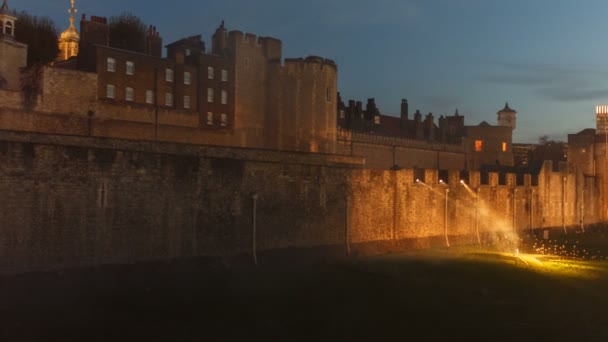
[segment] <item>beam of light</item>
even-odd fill
[[[468,193],[475,198],[477,198],[478,197],[476,193],[468,186],[464,180],[462,180],[461,179],[460,184],[464,186]]]

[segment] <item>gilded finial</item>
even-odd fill
[[[75,0],[70,0],[71,4],[71,8],[68,9],[68,13],[70,14],[70,27],[74,27],[75,17],[76,12],[77,14],[77,10],[75,7]]]

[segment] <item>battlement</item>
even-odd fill
[[[304,58],[285,58],[285,66],[289,66],[293,65],[298,66],[320,66],[321,70],[327,66],[337,70],[337,64],[332,60],[317,56],[308,56]]]

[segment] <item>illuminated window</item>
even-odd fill
[[[115,98],[115,86],[111,84],[108,84],[106,87],[106,97],[111,99]]]
[[[221,77],[224,82],[228,81],[228,71],[226,70],[222,70],[221,73]]]
[[[173,94],[171,93],[165,93],[165,105],[169,107],[172,106],[173,106]]]
[[[166,69],[165,72],[165,78],[167,82],[173,82],[174,78],[174,73],[173,69]]]
[[[213,125],[213,114],[212,112],[208,112],[207,115],[207,125]]]
[[[483,141],[481,140],[476,140],[475,143],[475,151],[477,152],[481,152],[483,148]]]
[[[186,85],[190,85],[191,83],[191,76],[190,72],[184,72],[184,84]]]
[[[221,103],[223,104],[227,104],[228,95],[227,92],[228,91],[222,90],[221,95]]]
[[[374,118],[374,123],[379,125],[381,123],[381,119],[380,116],[376,115]]]
[[[134,63],[131,61],[127,61],[126,64],[126,74],[129,75],[134,75]]]
[[[115,72],[116,68],[116,60],[113,58],[107,58],[107,71],[110,72]]]
[[[185,109],[189,109],[190,107],[190,96],[186,95],[185,97],[184,95],[184,103],[183,105]]]
[[[213,103],[214,97],[214,92],[213,88],[208,88],[207,91],[207,100],[209,103]]]
[[[208,79],[214,79],[214,69],[212,67],[208,67]]]
[[[221,115],[221,125],[222,127],[226,127],[227,125],[227,115],[223,113]]]
[[[125,97],[126,101],[134,101],[134,89],[131,87],[126,87],[125,92]]]
[[[146,90],[146,103],[149,104],[153,104],[154,100],[154,92],[151,90]]]
[[[508,148],[508,144],[506,142],[502,142],[502,152],[507,152]]]

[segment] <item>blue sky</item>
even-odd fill
[[[420,109],[423,113],[452,114],[456,108],[465,115],[467,124],[477,124],[483,120],[496,124],[496,112],[507,102],[518,111],[518,127],[514,134],[514,142],[535,142],[541,134],[564,140],[566,135],[594,125],[594,109],[596,104],[608,104],[608,45],[605,41],[608,30],[608,1],[602,0],[365,0],[220,0],[214,1],[196,0],[151,1],[135,0],[75,0],[80,14],[110,16],[129,11],[139,16],[148,24],[156,25],[167,43],[189,35],[202,33],[206,42],[222,19],[229,28],[282,39],[284,57],[318,55],[336,60],[339,67],[339,88],[345,101],[351,98],[364,101],[373,96],[383,114],[398,114],[401,98],[408,98],[411,110]],[[61,29],[67,28],[69,0],[9,0],[9,5],[13,8],[51,17]]]

